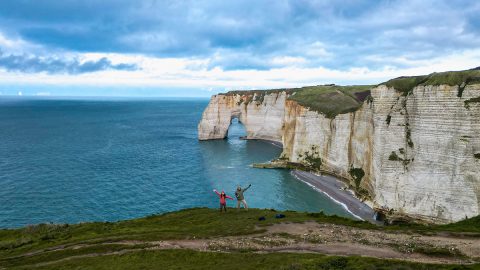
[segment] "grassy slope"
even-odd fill
[[[353,256],[349,257],[326,256],[314,254],[275,253],[269,254],[235,253],[223,253],[201,252],[186,250],[166,250],[162,251],[143,251],[121,255],[77,259],[40,268],[38,269],[233,269],[352,269],[400,269],[404,270],[415,269],[433,269],[437,270],[448,269],[474,269],[475,266],[434,265],[411,263],[392,260],[383,260]]]
[[[471,218],[454,223],[443,225],[434,226],[437,231],[438,230],[461,232],[473,232],[480,233],[480,216],[476,216],[476,217]]]
[[[372,86],[368,85],[356,86],[341,86],[334,85],[330,86],[314,86],[302,88],[293,95],[288,98],[295,101],[296,101],[301,105],[323,114],[329,118],[333,118],[337,115],[355,111],[360,107],[363,101],[358,99],[354,94],[368,91]]]
[[[365,97],[369,95],[369,90],[372,86],[371,85],[349,86],[327,85],[318,85],[299,88],[266,90],[238,91],[231,91],[225,94],[228,95],[256,95],[255,99],[248,100],[244,103],[248,103],[252,101],[263,101],[264,96],[272,93],[276,93],[284,91],[291,95],[288,99],[296,101],[301,105],[323,114],[329,118],[334,118],[336,115],[356,111],[361,105]]]
[[[309,220],[339,224],[369,229],[388,230],[412,230],[428,233],[435,231],[468,232],[480,233],[480,216],[457,223],[448,225],[427,227],[418,225],[406,227],[377,227],[368,223],[332,216],[287,211],[285,219],[275,219],[276,211],[255,209],[239,212],[232,210],[225,214],[221,214],[215,209],[198,208],[186,210],[136,219],[111,223],[102,222],[71,225],[40,225],[14,230],[0,230],[0,266],[17,266],[55,260],[72,256],[97,252],[112,252],[126,248],[115,244],[105,244],[75,249],[70,249],[40,254],[28,258],[14,259],[10,257],[59,245],[70,246],[81,243],[103,243],[114,240],[144,240],[148,241],[174,239],[210,238],[222,236],[251,234],[262,231],[262,226],[280,222],[301,222]],[[221,263],[227,263],[234,257],[251,256],[248,262],[253,265],[274,266],[279,266],[276,254],[260,255],[220,254],[204,253],[192,251],[187,260],[177,262],[186,264],[182,268],[186,268],[198,265],[196,260],[202,261],[202,265],[211,260]],[[137,251],[131,254],[90,258],[84,258],[63,264],[66,269],[73,265],[80,265],[91,268],[95,264],[108,268],[113,262],[118,261],[118,266],[126,267],[137,261],[145,260],[145,252]],[[157,265],[161,261],[168,261],[176,252],[179,257],[187,251],[156,251],[147,257],[144,264]],[[313,255],[295,255],[291,254],[286,261],[286,265],[297,261],[310,266]],[[371,259],[348,257],[348,261],[357,266],[357,261],[372,261],[376,265],[388,265],[384,261]],[[330,257],[317,256],[313,265],[328,262]],[[149,245],[138,245],[127,248],[145,248]],[[258,221],[259,216],[265,216],[267,221]],[[411,265],[399,262],[394,265]]]
[[[402,77],[392,79],[384,83],[387,87],[392,87],[396,90],[402,92],[405,96],[412,91],[414,87],[421,85],[440,85],[461,86],[466,84],[479,83],[480,81],[480,70],[474,69],[473,70],[457,71],[434,73],[427,75],[418,76]],[[458,96],[461,97],[461,90]]]
[[[130,220],[111,223],[107,222],[86,223],[73,225],[39,225],[13,230],[0,230],[0,258],[60,244],[69,244],[108,239],[148,240],[179,239],[204,238],[221,236],[242,235],[261,232],[255,229],[255,225],[266,225],[283,221],[300,222],[308,220],[316,220],[322,222],[329,222],[366,228],[375,228],[371,224],[333,216],[328,216],[321,214],[312,214],[293,212],[283,212],[288,217],[284,219],[276,219],[272,217],[277,213],[269,210],[252,209],[247,212],[231,210],[225,214],[220,215],[217,210],[204,208],[190,209],[165,214]],[[268,217],[266,221],[257,221],[260,216]]]
[[[245,95],[256,95],[256,99],[247,100],[246,103],[253,101],[263,101],[263,97],[268,94],[285,91],[290,94],[289,99],[297,101],[300,105],[307,107],[324,115],[329,118],[333,118],[337,115],[355,111],[360,107],[366,97],[362,94],[374,87],[373,85],[341,86],[335,85],[319,85],[299,88],[285,89],[262,90],[240,91],[230,91],[225,95],[232,95],[236,94]],[[427,75],[403,77],[395,78],[381,84],[391,87],[405,95],[409,94],[415,86],[424,85],[441,85],[460,86],[480,82],[480,68],[468,70],[434,73]],[[461,97],[463,89],[462,86],[459,91],[458,96]],[[468,102],[479,102],[476,98]]]

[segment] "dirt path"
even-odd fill
[[[85,254],[72,256],[53,261],[44,262],[32,265],[31,267],[48,265],[73,259],[109,255],[121,254],[143,250],[188,249],[212,252],[224,252],[247,251],[259,253],[284,252],[303,252],[336,255],[356,255],[380,258],[388,258],[427,263],[471,263],[480,257],[480,238],[440,236],[442,235],[427,236],[413,233],[366,230],[331,224],[321,224],[314,222],[307,222],[302,224],[296,223],[283,223],[270,226],[266,232],[261,234],[209,239],[156,241],[111,241],[99,243],[84,243],[76,245],[54,247],[36,252],[27,253],[15,258],[28,257],[65,250],[72,250],[110,244],[124,245],[125,249],[110,252]]]

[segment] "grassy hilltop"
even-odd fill
[[[469,84],[480,83],[480,67],[474,69],[462,71],[452,71],[448,72],[432,73],[428,75],[414,76],[408,76],[396,78],[388,81],[384,83],[387,87],[392,87],[396,90],[401,92],[405,95],[409,94],[416,86],[425,85],[440,85],[459,86],[459,92],[457,96],[460,97],[462,96],[462,92],[465,86]]]
[[[197,208],[125,221],[84,223],[71,225],[61,225],[45,224],[10,230],[0,230],[0,269],[151,269],[210,269],[214,266],[223,265],[230,269],[475,269],[480,266],[471,264],[460,267],[454,263],[479,260],[450,247],[436,246],[419,241],[405,244],[406,248],[396,240],[384,244],[394,253],[415,254],[437,264],[421,264],[414,262],[374,258],[376,253],[370,254],[366,257],[352,256],[325,256],[315,249],[327,242],[338,241],[339,245],[349,243],[354,247],[363,244],[366,251],[377,246],[369,241],[376,241],[376,234],[385,234],[389,237],[417,234],[421,237],[432,235],[458,238],[467,237],[477,242],[480,237],[480,217],[448,225],[424,226],[417,225],[388,227],[378,227],[369,223],[319,213],[279,212],[271,210],[252,209],[238,212],[232,209],[222,215],[215,209]],[[312,249],[307,253],[292,253],[292,246],[303,249]],[[277,213],[282,213],[287,217],[280,219],[274,218]],[[307,234],[294,231],[305,226]],[[438,264],[444,260],[455,264]],[[280,223],[287,228],[272,226]],[[367,234],[374,235],[373,239],[368,240]],[[257,220],[261,216],[266,217],[264,221]],[[358,239],[349,239],[355,234]],[[320,230],[317,235],[314,230]],[[319,237],[326,237],[323,241]]]
[[[253,95],[250,99],[245,100],[245,103],[254,102],[262,103],[265,95],[286,91],[289,95],[288,99],[296,101],[301,105],[323,114],[328,118],[333,118],[337,115],[356,111],[370,95],[370,89],[379,85],[385,85],[392,88],[406,96],[411,93],[414,87],[422,85],[446,85],[459,87],[458,97],[462,97],[462,92],[466,85],[471,84],[480,83],[480,67],[478,68],[461,71],[453,71],[436,73],[432,73],[428,75],[414,76],[404,76],[392,79],[377,85],[354,85],[350,86],[328,85],[307,86],[307,87],[284,89],[262,90],[238,91],[230,91],[225,95],[232,95],[236,94],[245,95]],[[479,102],[477,98],[468,102]]]
[[[284,89],[264,90],[238,91],[231,91],[225,94],[228,95],[234,95],[238,94],[243,95],[252,95],[251,98],[244,101],[247,104],[253,101],[259,104],[263,102],[264,96],[272,93],[276,93],[284,91],[289,94],[288,100],[293,100],[305,107],[323,114],[329,118],[334,118],[336,115],[355,111],[361,106],[363,102],[370,94],[370,90],[374,85],[341,86],[337,85],[318,85],[299,88]]]

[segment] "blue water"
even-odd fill
[[[237,184],[253,186],[245,194],[250,207],[318,211],[345,216],[350,216],[340,206],[296,179],[286,170],[255,169],[249,166],[253,163],[267,161],[280,155],[281,149],[263,141],[245,141],[237,138],[244,134],[243,126],[236,122],[230,127],[228,139],[202,142],[197,141],[197,125],[208,100],[72,99],[42,99],[8,98],[0,98],[0,229],[47,222],[62,223],[74,223],[86,221],[111,221],[145,216],[151,214],[199,206],[218,207],[218,200],[212,189],[224,190],[232,197]]]

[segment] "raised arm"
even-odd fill
[[[220,196],[220,194],[216,189],[212,190],[219,196]]]
[[[248,184],[250,185],[243,190],[244,191],[248,190],[251,186],[251,184]]]

